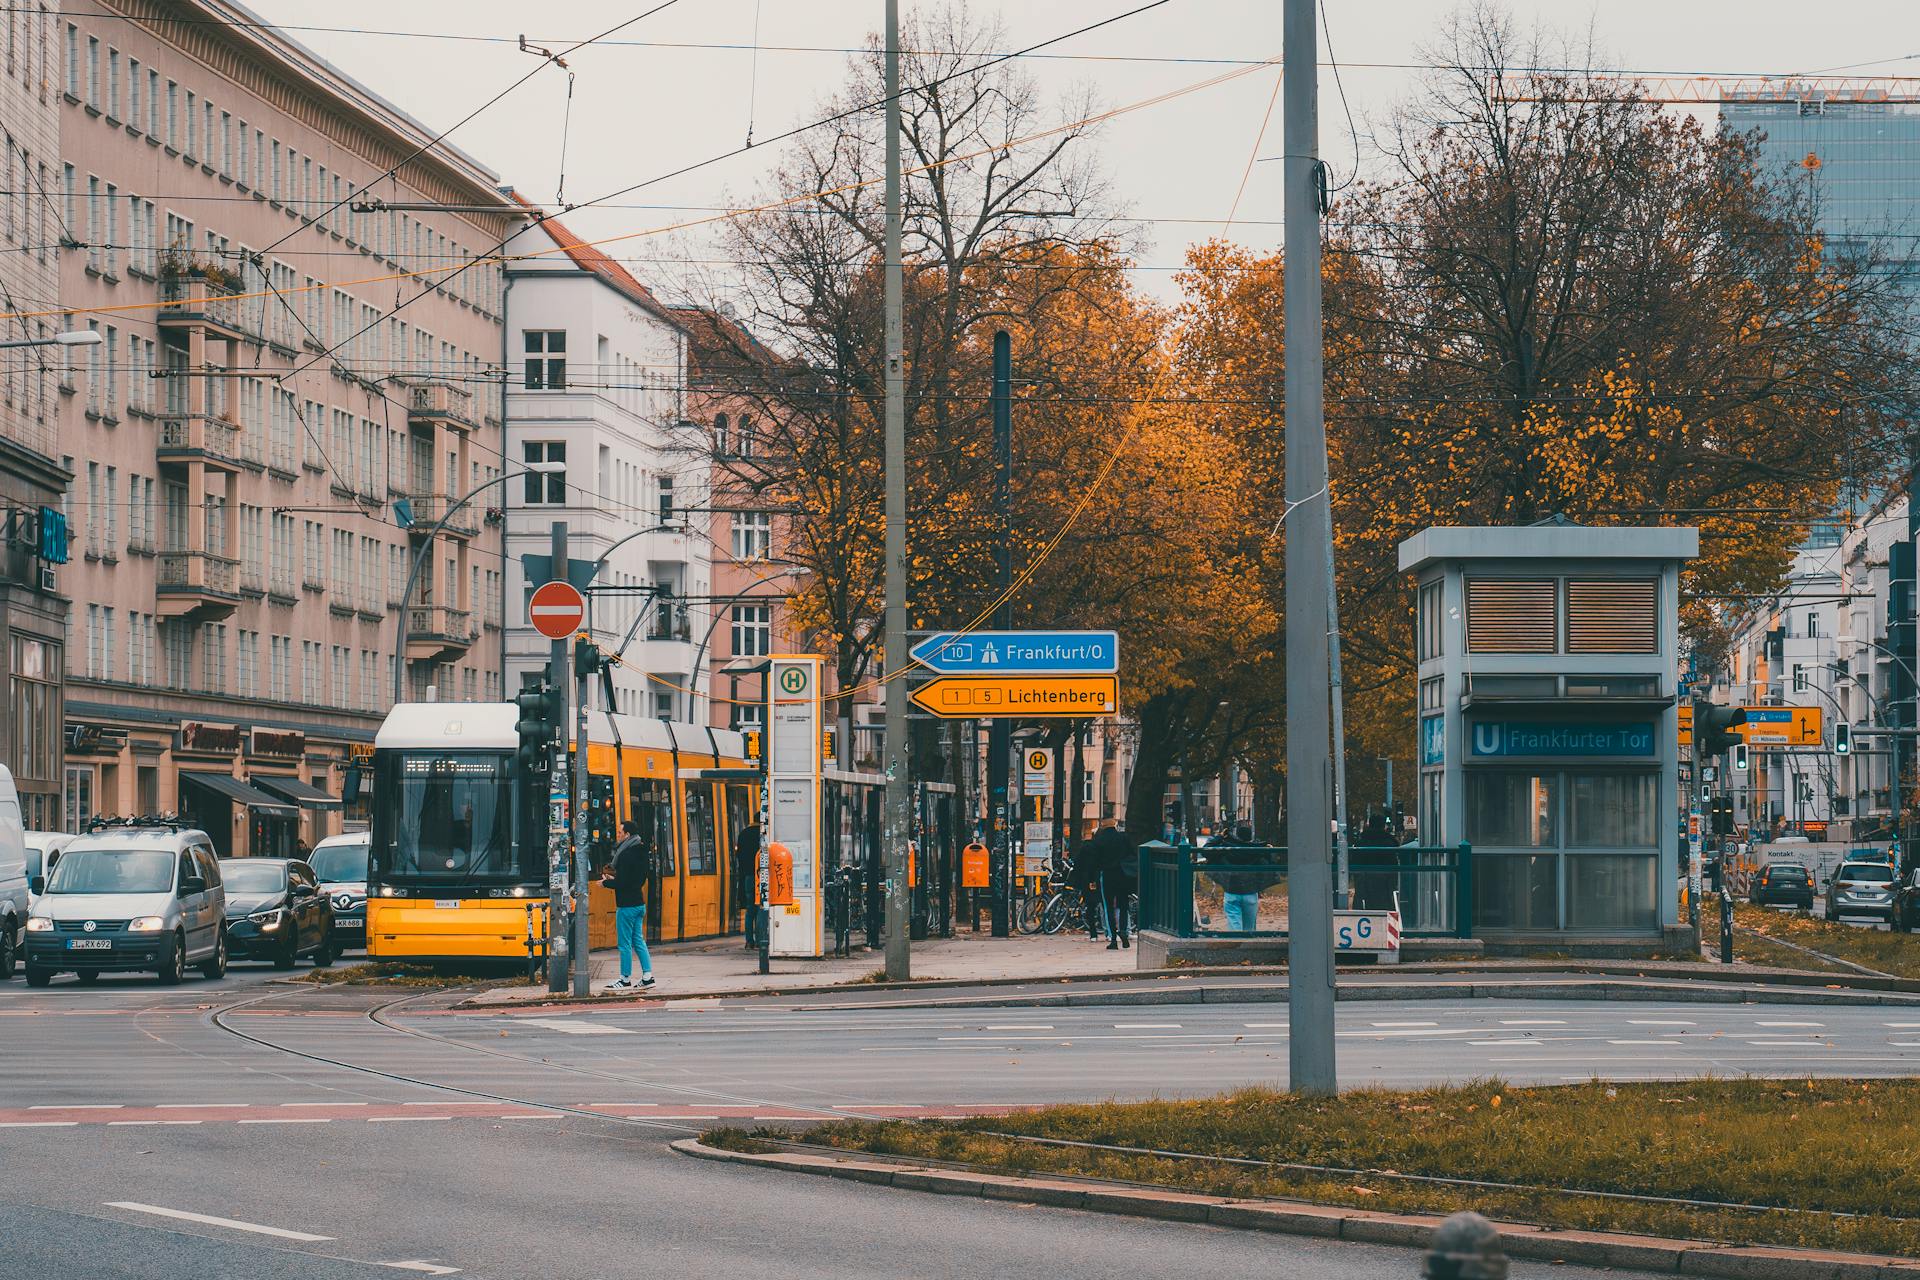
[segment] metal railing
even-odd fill
[[[471,643],[473,636],[470,613],[466,610],[436,605],[410,607],[408,613],[408,638],[457,643]]]
[[[222,280],[209,279],[202,268],[163,267],[160,282],[162,306],[158,315],[161,320],[202,320],[233,329],[240,329],[240,308],[235,296],[241,289]]]
[[[415,522],[410,531],[424,537],[444,517],[448,517],[443,532],[472,536],[478,533],[479,512],[471,504],[454,511],[449,518],[448,513],[456,504],[456,500],[444,494],[409,494]]]
[[[412,385],[410,397],[410,411],[413,416],[439,419],[443,418],[467,425],[472,425],[472,393],[466,389],[447,382],[429,381]]]
[[[159,558],[157,583],[160,589],[174,591],[196,591],[229,596],[237,594],[236,580],[238,560],[205,552],[164,552]]]
[[[1206,849],[1155,842],[1141,846],[1138,856],[1139,927],[1181,936],[1285,936],[1287,917],[1287,850],[1283,848],[1219,848],[1211,860]],[[1408,846],[1351,848],[1348,860],[1353,907],[1388,909],[1398,893],[1405,937],[1470,937],[1472,928],[1473,860],[1470,845]],[[1252,911],[1255,928],[1230,927],[1229,894],[1235,914]]]
[[[158,448],[161,452],[199,454],[230,462],[239,462],[238,441],[240,430],[237,424],[203,416],[167,417],[161,420]]]

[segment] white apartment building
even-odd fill
[[[0,537],[0,670],[6,682],[0,749],[14,774],[29,829],[63,826],[63,696],[67,602],[61,580],[59,505],[72,473],[60,466],[58,373],[65,357],[58,346],[14,345],[0,350],[0,504],[5,505]],[[0,40],[0,137],[4,137],[4,168],[0,175],[0,313],[0,343],[45,343],[65,326],[60,307],[59,98],[58,23],[49,5],[7,8]],[[43,523],[53,543],[42,546]]]
[[[506,408],[508,456],[506,570],[512,608],[505,654],[507,685],[514,690],[547,663],[551,644],[528,626],[525,601],[539,583],[527,581],[522,556],[550,554],[553,522],[569,524],[569,559],[601,563],[588,590],[591,631],[602,651],[621,656],[612,677],[617,711],[690,722],[707,718],[707,654],[724,611],[714,609],[708,506],[710,455],[686,447],[682,419],[688,336],[672,312],[623,266],[552,219],[529,224],[507,247],[506,322],[510,351]],[[564,463],[564,473],[513,473],[528,463]],[[598,682],[591,705],[608,709]]]
[[[379,97],[229,0],[73,0],[56,15],[61,139],[55,191],[64,322],[103,336],[63,368],[58,385],[58,463],[74,475],[66,506],[75,549],[59,585],[73,601],[65,643],[68,818],[181,809],[208,828],[222,852],[282,853],[336,829],[350,760],[365,748],[394,697],[396,647],[404,650],[409,695],[500,697],[500,527],[474,511],[430,532],[458,497],[500,474],[501,278],[490,255],[520,221],[492,174]],[[403,619],[400,597],[416,554],[424,566]],[[404,496],[417,519],[407,528],[392,504]]]

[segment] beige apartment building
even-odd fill
[[[60,288],[67,326],[99,330],[102,344],[79,349],[59,381],[57,465],[73,475],[65,504],[74,547],[59,586],[72,603],[66,626],[66,818],[180,810],[206,826],[223,852],[284,853],[366,813],[341,812],[348,771],[394,700],[396,634],[403,630],[409,697],[501,698],[501,486],[488,488],[432,538],[427,533],[462,495],[501,477],[502,281],[490,254],[519,223],[492,174],[361,85],[225,0],[72,0],[58,12]],[[400,628],[401,599],[414,555],[424,562]]]

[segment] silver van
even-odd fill
[[[26,978],[30,986],[45,987],[59,971],[74,971],[82,983],[92,983],[103,972],[153,971],[164,984],[178,983],[186,967],[195,964],[207,979],[220,979],[226,972],[225,897],[218,860],[209,837],[202,830],[161,824],[131,824],[94,830],[68,844],[51,876],[30,886],[36,896],[27,925]]]
[[[30,914],[30,880],[22,817],[13,775],[4,765],[0,765],[0,981],[10,979],[23,948],[24,930]]]

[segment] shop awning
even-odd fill
[[[182,782],[191,783],[257,812],[271,816],[294,818],[298,816],[297,809],[275,796],[260,790],[230,775],[183,771],[179,776]]]
[[[253,785],[304,808],[318,810],[336,810],[342,807],[342,800],[293,777],[263,775],[255,774],[251,780]]]

